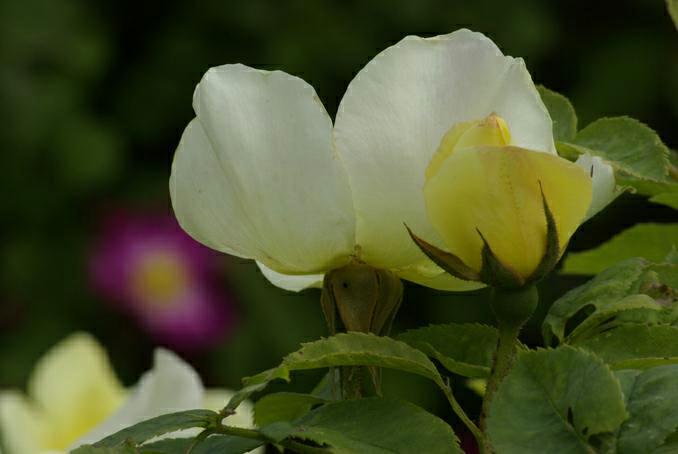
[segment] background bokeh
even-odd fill
[[[155,341],[145,328],[95,290],[88,269],[106,218],[119,211],[171,216],[167,187],[172,155],[184,127],[192,117],[192,90],[208,67],[233,62],[289,72],[312,83],[332,116],[350,79],[375,54],[408,34],[435,35],[466,27],[488,34],[507,54],[524,57],[535,81],[570,97],[577,110],[581,126],[603,115],[630,115],[652,126],[672,149],[678,148],[678,36],[661,0],[552,1],[530,0],[503,2],[499,0],[339,1],[174,1],[0,0],[0,239],[0,387],[23,386],[34,362],[49,346],[75,330],[88,330],[104,343],[121,378],[131,384],[149,365]],[[240,377],[268,368],[301,343],[325,334],[316,290],[293,294],[272,287],[249,261],[222,256],[217,258],[219,287],[229,298],[234,317],[224,337],[212,347],[184,354],[210,385],[238,387]],[[464,295],[446,294],[407,284],[406,299],[395,329],[456,320],[492,322],[483,292]],[[676,213],[628,194],[576,233],[571,249],[586,249],[640,220],[665,221]],[[445,408],[438,394],[420,379],[387,373],[386,393],[395,393],[396,384],[406,383],[404,394],[440,414]],[[542,285],[543,307],[582,279],[555,276]],[[524,336],[527,341],[538,341],[538,316]],[[295,386],[307,387],[318,375],[301,374]],[[462,393],[462,399],[472,403],[474,396]]]

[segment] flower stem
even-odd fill
[[[482,432],[474,422],[470,419],[456,399],[448,382],[445,387],[442,388],[448,402],[455,413],[461,420],[472,434],[477,442],[480,454],[486,454],[485,444],[485,440]]]
[[[489,414],[492,401],[499,387],[512,368],[517,355],[519,333],[525,323],[536,309],[538,301],[538,290],[532,285],[521,289],[511,290],[496,288],[492,288],[491,306],[497,320],[499,334],[497,348],[495,352],[491,371],[483,401],[480,422],[484,433],[486,429],[486,420]],[[491,452],[489,441],[485,438],[486,449]]]
[[[367,370],[367,366],[344,366],[340,368],[341,386],[341,397],[345,400],[352,400],[359,399],[369,394],[369,390],[366,387],[365,377]]]
[[[215,432],[211,429],[207,429],[203,431],[197,436],[195,438],[189,447],[186,452],[186,454],[191,454],[196,447],[210,435],[214,433]]]
[[[512,368],[516,356],[518,335],[521,327],[510,326],[500,323],[499,330],[499,337],[496,351],[494,357],[492,371],[487,383],[485,395],[483,401],[481,422],[484,430],[485,419],[489,412],[489,406],[500,384]]]

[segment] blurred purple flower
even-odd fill
[[[159,342],[179,351],[192,351],[205,349],[217,343],[228,332],[233,320],[230,300],[218,286],[217,277],[218,258],[216,254],[196,242],[183,232],[173,216],[144,215],[119,212],[106,219],[91,255],[90,274],[94,288],[104,297],[137,320],[148,333]]]

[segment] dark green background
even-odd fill
[[[86,273],[87,254],[101,217],[114,207],[170,212],[167,185],[173,151],[187,122],[193,117],[191,102],[193,88],[208,67],[235,61],[266,69],[281,69],[311,82],[332,116],[349,81],[375,54],[408,34],[435,35],[466,27],[488,34],[507,54],[524,57],[535,81],[567,95],[578,110],[581,126],[601,116],[628,114],[654,127],[672,149],[678,147],[678,36],[661,0],[595,1],[378,1],[161,1],[0,0],[0,232],[0,386],[23,386],[34,361],[53,343],[74,330],[88,330],[104,342],[122,379],[131,384],[148,365],[153,346],[144,333],[92,295]],[[273,288],[249,262],[223,257],[223,284],[237,296],[239,323],[230,340],[215,350],[189,358],[210,385],[238,386],[239,377],[270,367],[302,341],[312,340],[325,333],[315,290],[296,295]],[[444,321],[491,321],[482,293],[456,296],[409,285],[397,329]],[[673,212],[627,194],[602,215],[581,228],[573,240],[574,249],[589,248],[639,220],[669,220]],[[439,396],[416,379],[392,375],[386,384],[387,392],[404,380],[406,395],[441,412],[444,407]],[[543,287],[544,305],[582,279],[555,277]],[[526,334],[527,341],[540,341],[534,325]],[[301,377],[300,387],[314,379],[313,374]]]

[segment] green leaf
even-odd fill
[[[255,424],[260,428],[278,421],[292,421],[301,417],[310,411],[314,406],[327,402],[327,400],[308,394],[292,393],[283,392],[266,395],[262,398],[254,406]]]
[[[625,316],[636,316],[641,319],[654,319],[651,313],[660,311],[665,308],[649,296],[642,294],[628,296],[619,300],[613,301],[609,300],[597,301],[594,305],[595,309],[593,313],[586,318],[567,335],[566,342],[574,345],[578,339],[594,336],[600,332],[605,331],[621,323],[625,320]]]
[[[564,158],[574,162],[578,159],[580,155],[585,154],[591,154],[591,151],[575,145],[571,143],[567,142],[557,141],[555,144],[558,155]]]
[[[244,379],[245,386],[244,390],[251,389],[261,390],[270,381],[280,378],[289,380],[290,371],[343,366],[371,366],[395,369],[420,375],[431,379],[442,388],[447,388],[435,366],[426,355],[404,343],[390,338],[355,332],[349,332],[303,344],[301,349],[286,356],[279,366],[254,376]]]
[[[141,422],[131,427],[124,429],[97,442],[94,446],[99,447],[114,447],[122,443],[127,441],[140,444],[154,437],[184,429],[195,428],[205,428],[214,423],[218,418],[218,414],[209,410],[190,410],[163,415]]]
[[[153,454],[157,453],[168,454],[186,454],[188,449],[195,440],[192,438],[174,438],[170,439],[166,439],[146,444],[140,448],[141,454]]]
[[[667,180],[669,169],[669,150],[663,143],[655,131],[637,120],[626,117],[615,117],[613,118],[603,118],[593,122],[578,133],[573,144],[588,150],[593,154],[602,157],[612,163],[617,169],[637,178],[661,182]]]
[[[259,440],[223,435],[212,435],[198,444],[191,452],[191,454],[243,454],[255,449],[265,444],[265,442]],[[141,454],[153,454],[157,453],[166,454],[185,454],[194,441],[191,437],[190,439],[166,439],[143,445],[140,449]]]
[[[675,181],[667,179],[668,180],[660,182],[634,177],[626,176],[622,174],[616,174],[617,185],[628,188],[632,188],[639,194],[651,197],[656,195],[670,193],[674,193],[678,192],[678,183]]]
[[[577,131],[577,118],[575,110],[569,100],[564,96],[543,86],[537,86],[538,90],[542,100],[547,108],[551,117],[553,124],[553,133],[555,141],[571,141],[575,138]]]
[[[520,354],[513,369],[500,386],[492,402],[487,421],[487,431],[492,445],[497,452],[504,454],[525,454],[536,453],[563,454],[596,452],[590,442],[591,435],[614,431],[626,418],[623,396],[619,383],[607,366],[591,353],[566,346],[561,348],[525,352]]]
[[[626,407],[630,415],[617,432],[614,440],[617,454],[632,454],[644,452],[654,452],[678,427],[678,408],[675,403],[678,399],[678,365],[668,365],[654,368],[644,371],[625,371],[618,373],[626,401]]]
[[[455,435],[450,426],[437,417],[410,403],[397,400],[378,398],[370,398],[330,403],[312,411],[305,416],[290,424],[286,424],[281,432],[290,437],[332,447],[332,453],[388,454],[386,453],[409,454],[462,453]],[[262,432],[266,432],[266,428],[262,428]]]
[[[91,445],[84,445],[70,452],[73,454],[138,454],[138,450],[133,446],[127,444],[123,445],[114,447],[98,447]]]
[[[678,224],[664,224],[648,223],[646,224],[638,224],[615,236],[607,242],[596,248],[582,252],[570,253],[565,260],[562,272],[568,274],[596,274],[620,261],[634,257],[641,257],[653,262],[661,262],[678,242]]]
[[[436,359],[449,371],[466,377],[481,378],[489,376],[493,355],[497,344],[498,334],[495,328],[479,324],[461,324],[452,323],[443,325],[434,325],[408,331],[399,335],[398,339]]]
[[[649,326],[634,324],[628,324],[616,328],[576,344],[577,346],[593,352],[615,369],[622,369],[626,368],[643,369],[664,364],[678,363],[678,327],[663,325]]]
[[[225,409],[229,411],[235,410],[243,401],[247,399],[253,394],[262,390],[272,381],[279,379],[289,381],[289,369],[278,367],[260,373],[254,376],[245,378],[243,381],[245,386],[233,395],[226,406]]]
[[[676,252],[674,248],[665,258],[666,262],[652,265],[651,268],[657,274],[659,283],[669,287],[667,290],[672,294],[672,298],[675,299],[676,295],[675,290],[678,289],[678,261],[676,261]]]
[[[674,433],[668,436],[662,445],[657,448],[652,454],[675,454],[678,450],[678,432],[674,432]]]
[[[559,155],[574,162],[582,154],[589,154],[606,159],[616,169],[615,176],[618,187],[624,190],[632,188],[639,193],[650,196],[666,193],[678,193],[678,182],[676,175],[676,164],[671,162],[677,156],[669,150],[654,131],[642,123],[626,117],[600,119],[586,127],[572,140],[558,140],[556,144]]]
[[[550,308],[542,327],[545,345],[553,345],[554,337],[560,342],[566,341],[567,329],[572,330],[578,324],[584,322],[585,318],[594,317],[595,323],[587,322],[589,329],[596,327],[604,318],[595,314],[621,315],[625,310],[629,312],[643,310],[646,318],[664,307],[659,303],[653,304],[646,298],[626,300],[633,295],[654,295],[656,289],[661,288],[666,278],[671,278],[671,273],[664,268],[674,268],[678,272],[678,266],[667,264],[653,264],[637,257],[620,263],[604,271],[587,283],[568,292],[556,301]],[[576,335],[584,334],[581,328]]]
[[[674,209],[678,211],[678,192],[665,192],[667,193],[662,193],[654,196],[650,198],[650,201],[654,203],[665,205]]]
[[[290,371],[320,368],[331,368],[341,366],[369,366],[383,368],[394,369],[419,375],[430,379],[442,390],[456,414],[470,427],[471,423],[453,396],[450,388],[442,378],[433,362],[423,353],[402,342],[390,338],[355,332],[348,332],[302,345],[301,349],[285,357],[280,366],[244,380],[246,390],[255,387],[259,390],[272,379],[280,378],[289,379]],[[272,425],[279,425],[284,423],[278,422]]]

